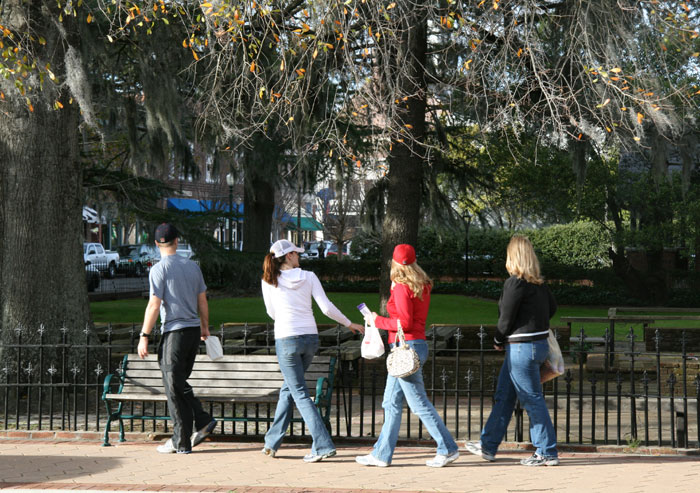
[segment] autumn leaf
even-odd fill
[[[92,22],[92,15],[90,14],[88,14],[86,20],[86,21],[88,24]]]
[[[616,67],[612,69],[611,68],[610,72],[615,73],[619,73],[623,70],[621,68],[617,67]]]
[[[255,62],[252,62],[250,66],[249,72],[254,73],[255,71],[255,66],[256,68]]]
[[[644,118],[644,116],[643,114],[638,112],[637,115],[637,120],[640,125],[641,125]]]

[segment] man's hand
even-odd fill
[[[141,359],[143,359],[148,356],[148,338],[144,337],[140,337],[139,343],[138,346],[138,354]]]
[[[504,347],[505,346],[501,345],[500,346],[495,344],[493,346],[495,350],[500,351],[504,351]]]
[[[201,340],[204,341],[210,336],[210,332],[208,327],[206,326],[201,326],[200,329]]]

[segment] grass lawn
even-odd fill
[[[459,295],[442,295],[432,295],[428,325],[435,323],[442,324],[495,324],[497,320],[497,303],[493,301],[471,298]],[[254,297],[242,297],[240,298],[213,298],[209,300],[210,312],[210,324],[217,326],[224,322],[254,322],[269,321],[262,298]],[[147,302],[144,298],[124,300],[95,302],[91,303],[91,310],[94,321],[100,324],[111,323],[141,323]],[[379,305],[379,294],[359,293],[329,293],[329,298],[339,309],[354,321],[361,322],[361,317],[355,306],[364,301],[372,310],[377,310]],[[559,308],[553,324],[559,325],[558,316],[605,316],[607,312],[606,308],[568,307]],[[319,323],[333,323],[330,319],[321,314],[314,303],[315,315]]]
[[[458,295],[433,295],[427,324],[463,324],[467,325],[484,324],[496,324],[498,315],[497,302]],[[213,298],[209,300],[210,314],[210,324],[216,327],[225,322],[262,322],[270,320],[266,314],[262,297],[241,297],[239,298]],[[142,323],[147,300],[142,299],[95,302],[91,303],[92,318],[97,324],[116,323]],[[377,310],[379,303],[379,295],[367,293],[328,293],[329,297],[334,304],[353,321],[360,323],[362,320],[356,306],[363,301],[373,310]],[[564,316],[575,317],[606,317],[608,308],[600,307],[574,306],[560,306],[552,322],[554,326],[564,325],[559,318]],[[606,324],[588,323],[586,324],[574,324],[572,331],[575,335],[583,325],[588,336],[598,336],[603,334]],[[670,327],[700,327],[700,321],[661,321],[654,325]],[[318,323],[333,323],[333,321],[322,315],[314,303],[315,316]],[[622,325],[616,327],[617,339],[623,338],[624,331],[629,330],[630,324]],[[637,336],[642,337],[641,324],[634,325]]]

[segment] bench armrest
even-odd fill
[[[118,379],[120,375],[116,374],[110,374],[106,376],[106,377],[103,384],[103,390],[102,399],[103,401],[107,400],[106,395],[113,392],[110,392],[112,385],[112,381],[113,377]],[[118,392],[119,394],[121,390],[121,384]]]
[[[327,377],[321,377],[317,379],[316,390],[315,402],[317,406],[325,405],[326,400],[330,397],[327,389],[329,386],[329,381]],[[323,388],[326,386],[326,389]]]
[[[121,393],[123,388],[125,377],[128,359],[128,355],[125,355],[122,364],[122,369],[121,373],[114,373],[107,375],[104,381],[103,386],[103,391],[102,400],[106,402],[106,395],[110,393],[110,391],[112,384],[112,379],[116,378],[119,383],[119,387],[116,393]]]

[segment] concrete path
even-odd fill
[[[488,463],[462,449],[460,459],[441,470],[425,467],[425,461],[433,456],[435,450],[426,448],[399,448],[390,468],[363,467],[355,463],[354,457],[370,452],[368,447],[340,446],[336,457],[315,464],[306,464],[300,459],[309,451],[307,446],[283,445],[275,459],[261,455],[261,443],[204,442],[190,455],[159,455],[155,443],[133,442],[103,448],[95,442],[1,439],[0,444],[0,489],[20,491],[82,490],[101,491],[179,491],[270,492],[417,492],[610,492],[614,493],[643,492],[695,493],[700,490],[700,458],[696,456],[640,456],[591,453],[562,453],[559,467],[523,467],[518,461],[531,453],[511,450],[504,451],[494,463]]]

